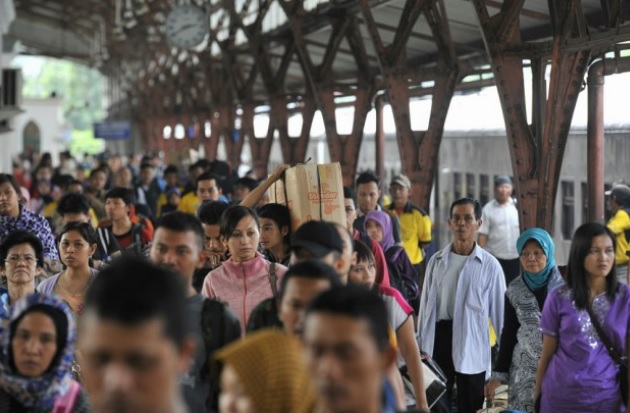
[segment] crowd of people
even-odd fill
[[[344,187],[345,224],[314,220],[293,228],[289,207],[269,202],[266,193],[289,166],[279,165],[268,177],[236,176],[226,162],[202,160],[191,165],[186,176],[174,165],[162,166],[158,157],[147,156],[128,163],[118,156],[85,170],[66,153],[59,168],[45,155],[32,172],[16,167],[12,174],[0,174],[0,269],[5,287],[0,287],[0,412],[59,412],[384,413],[408,411],[474,413],[491,402],[499,385],[508,384],[508,409],[521,412],[627,412],[627,338],[630,332],[630,293],[626,284],[628,239],[630,188],[617,185],[611,191],[611,204],[618,206],[608,226],[589,222],[576,230],[565,272],[556,265],[553,238],[541,227],[520,231],[510,177],[495,180],[495,199],[483,207],[471,197],[453,201],[447,222],[453,241],[430,255],[432,225],[428,212],[410,203],[412,184],[404,174],[392,177],[385,197],[378,177],[369,172],[360,173],[353,187]],[[434,381],[443,380],[444,392],[434,397]],[[441,370],[438,375],[427,375],[427,362]]]

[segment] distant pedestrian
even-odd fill
[[[516,248],[516,242],[520,233],[518,210],[512,195],[513,189],[512,180],[507,176],[498,176],[495,180],[495,198],[484,206],[482,212],[482,224],[479,230],[478,244],[497,258],[504,272],[506,284],[508,284],[519,275],[520,270],[519,255]]]
[[[630,273],[628,267],[630,259],[627,254],[630,249],[630,187],[621,184],[613,187],[613,189],[607,194],[610,195],[610,205],[613,215],[607,223],[607,227],[615,234],[616,240],[615,259],[616,273],[617,281],[626,284],[630,284]]]

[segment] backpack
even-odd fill
[[[390,283],[392,287],[398,290],[418,315],[420,297],[419,288],[415,280],[415,270],[405,252],[404,248],[397,246],[391,246],[385,253],[385,258],[387,263],[390,279]]]
[[[148,257],[149,249],[150,244],[146,246],[142,244],[142,233],[145,227],[144,223],[132,223],[131,235],[133,243],[123,250],[120,246],[112,230],[111,225],[109,226],[97,228],[97,232],[98,240],[102,246],[104,251],[110,256],[114,253],[120,251],[122,254],[140,257]]]
[[[201,369],[200,373],[202,378],[210,384],[210,390],[208,400],[206,404],[212,408],[212,411],[218,411],[218,396],[220,392],[219,383],[219,369],[213,368],[213,354],[230,343],[241,338],[240,324],[234,315],[232,315],[225,303],[211,298],[206,298],[203,303],[201,315],[202,338],[203,338],[207,359],[205,364]],[[229,320],[231,315],[234,320]]]

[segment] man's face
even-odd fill
[[[358,201],[360,209],[365,213],[368,213],[376,210],[378,199],[380,196],[381,192],[376,183],[374,182],[370,182],[363,184],[359,184],[357,188]]]
[[[345,210],[346,218],[346,226],[349,231],[352,231],[354,221],[356,220],[358,214],[353,200],[352,198],[345,198],[344,201]]]
[[[169,173],[165,175],[165,180],[166,186],[170,188],[175,187],[178,185],[178,177],[177,173]]]
[[[237,185],[236,187],[235,185],[233,196],[234,194],[234,199],[241,200],[242,200],[251,192],[249,188],[249,187],[242,185]]]
[[[169,267],[178,273],[184,278],[186,282],[191,282],[195,271],[200,265],[202,261],[202,252],[199,246],[199,241],[196,234],[192,231],[177,232],[159,226],[155,233],[150,253],[150,257],[153,262]]]
[[[212,200],[217,201],[221,194],[221,190],[214,179],[209,180],[202,180],[197,183],[197,189],[196,193],[198,197],[201,202],[208,200]]]
[[[301,337],[303,332],[303,320],[306,307],[316,295],[326,290],[330,289],[331,286],[329,281],[325,279],[314,279],[297,276],[289,279],[286,285],[285,290],[279,308],[279,317],[283,324],[286,333]]]
[[[144,185],[148,185],[152,180],[154,177],[154,169],[151,167],[143,167],[140,171],[140,177],[141,181]]]
[[[389,191],[391,195],[393,203],[397,206],[400,207],[404,206],[408,201],[410,196],[410,189],[399,184],[395,183],[390,186]]]
[[[476,220],[474,209],[474,205],[470,204],[464,204],[460,205],[456,205],[451,212],[451,216],[449,219],[449,226],[455,240],[464,241],[473,241],[476,233],[481,224],[481,220]]]
[[[105,207],[107,218],[113,221],[123,219],[128,216],[129,212],[129,208],[124,201],[120,198],[107,198],[105,203]]]
[[[322,313],[311,313],[306,318],[304,328],[304,345],[306,362],[311,375],[317,396],[326,411],[334,413],[368,411],[373,399],[366,395],[378,395],[382,393],[382,381],[395,356],[395,351],[389,348],[380,352],[366,321],[341,315]]]
[[[204,232],[204,250],[214,267],[224,260],[227,249],[220,236],[220,225],[214,225],[202,224]]]
[[[505,183],[507,184],[502,184],[495,187],[495,196],[498,202],[500,203],[504,203],[508,201],[512,194],[513,190],[513,189],[512,185]]]
[[[84,358],[85,365],[83,371],[86,388],[88,390],[93,411],[97,413],[165,413],[173,411],[175,404],[180,402],[178,377],[187,370],[194,346],[189,343],[179,349],[172,340],[165,336],[163,322],[157,318],[137,325],[130,326],[111,321],[101,319],[89,310],[81,324],[82,330],[80,335],[79,348]]]

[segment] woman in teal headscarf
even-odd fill
[[[534,412],[533,398],[538,361],[542,352],[542,336],[539,327],[543,306],[549,291],[562,284],[563,280],[555,263],[554,254],[555,249],[552,238],[545,230],[538,228],[531,228],[522,233],[517,241],[517,249],[520,255],[521,275],[511,282],[506,292],[504,322],[497,361],[491,379],[485,388],[486,398],[493,398],[495,388],[502,384],[509,384],[508,399],[509,408],[526,412]]]

